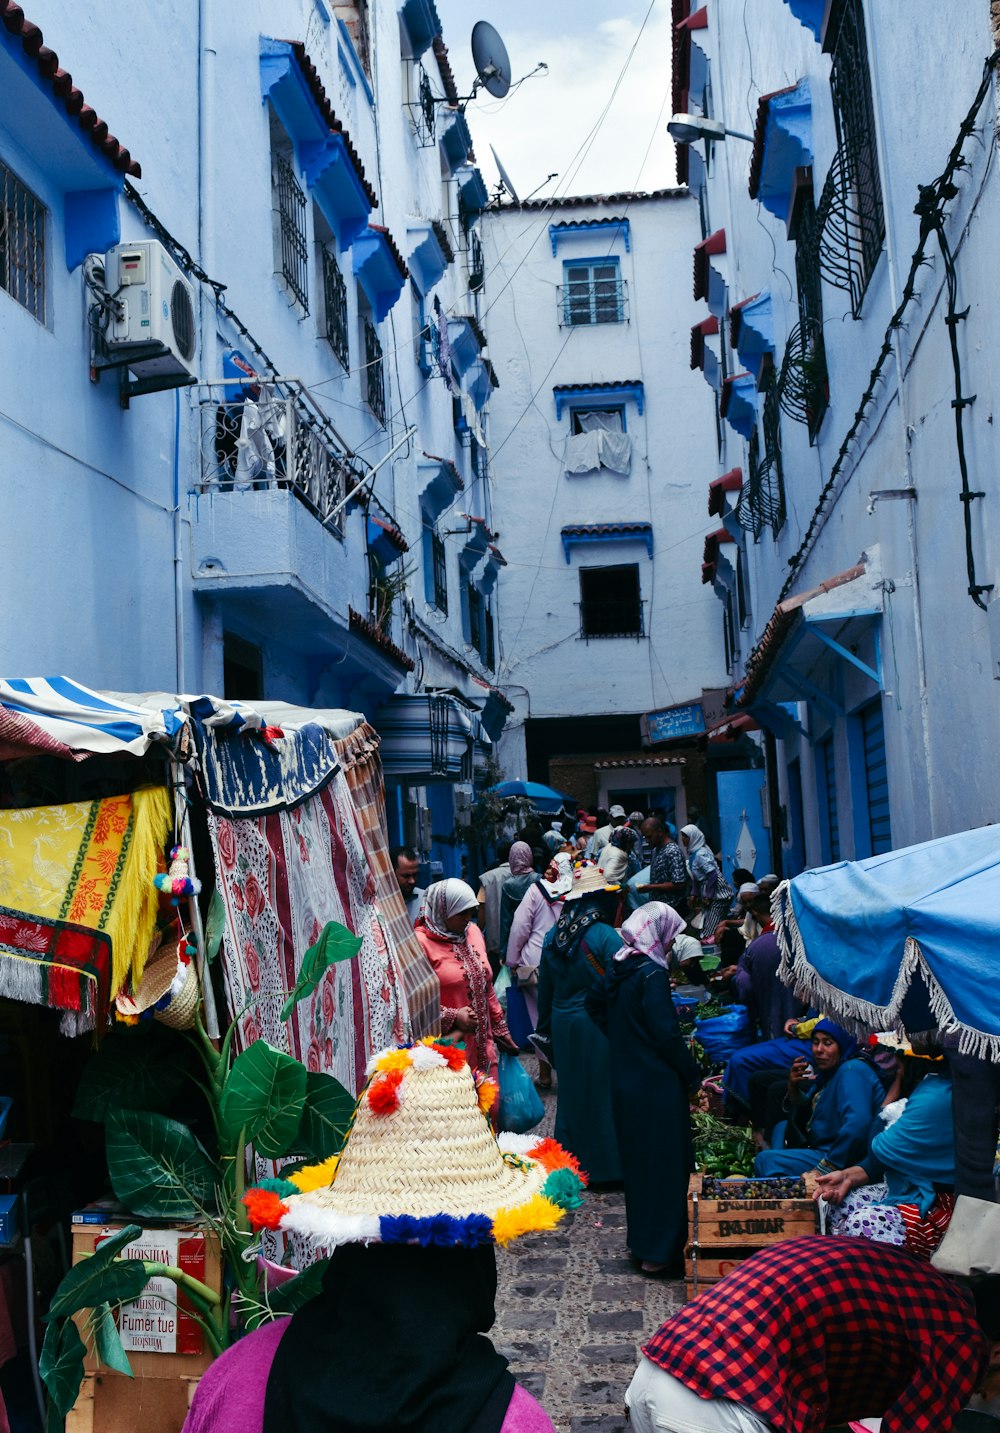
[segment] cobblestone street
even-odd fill
[[[515,1241],[507,1250],[498,1250],[499,1285],[494,1343],[509,1358],[516,1378],[540,1399],[559,1433],[616,1433],[624,1428],[624,1394],[638,1360],[640,1343],[683,1301],[683,1284],[642,1277],[626,1255],[624,1194],[620,1191],[588,1193],[583,1208],[565,1218],[556,1232]],[[544,1096],[547,1112],[538,1132],[551,1134],[556,1102],[556,1088]],[[534,1071],[534,1061],[527,1057],[525,1063]]]

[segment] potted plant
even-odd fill
[[[279,1313],[289,1313],[317,1291],[323,1267],[314,1265],[269,1294],[262,1288],[255,1261],[244,1257],[254,1240],[242,1201],[251,1150],[268,1160],[317,1162],[339,1153],[353,1116],[354,1098],[333,1076],[308,1071],[299,1060],[258,1040],[233,1059],[234,1021],[217,1050],[198,1019],[192,1032],[182,1036],[191,1059],[169,1058],[164,1028],[151,1023],[111,1034],[94,1055],[78,1088],[74,1114],[105,1123],[107,1167],[117,1199],[137,1218],[202,1223],[217,1236],[224,1261],[221,1295],[176,1267],[142,1259],[118,1257],[143,1231],[139,1223],[128,1224],[71,1269],[55,1292],[48,1311],[39,1369],[49,1395],[48,1433],[60,1430],[82,1387],[87,1338],[103,1366],[130,1376],[132,1371],[114,1317],[116,1310],[139,1295],[151,1278],[167,1278],[181,1291],[213,1354],[218,1354],[245,1329]],[[281,1018],[287,1019],[296,1003],[315,990],[331,965],[356,957],[362,941],[341,924],[330,922],[304,957],[295,987],[286,995]],[[201,1140],[190,1126],[162,1112],[187,1081],[200,1092],[212,1136]]]

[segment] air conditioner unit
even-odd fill
[[[115,295],[115,312],[104,339],[110,354],[124,361],[137,378],[148,379],[186,377],[195,375],[196,331],[194,292],[192,285],[159,241],[149,240],[115,246],[105,257],[105,281],[108,291]]]

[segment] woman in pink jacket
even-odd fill
[[[506,963],[523,996],[532,1028],[537,1025],[538,1012],[537,997],[538,968],[544,937],[557,921],[563,900],[573,883],[572,859],[569,853],[561,852],[553,857],[542,879],[529,887],[517,908],[512,922],[507,946]],[[539,1058],[538,1085],[543,1088],[551,1087],[551,1067]]]

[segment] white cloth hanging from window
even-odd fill
[[[626,476],[630,473],[631,439],[622,429],[622,412],[597,410],[589,413],[579,414],[577,420],[581,431],[567,438],[564,465],[565,475],[580,475],[604,468],[619,475]]]
[[[235,473],[235,481],[237,489],[245,489],[255,482],[270,481],[275,477],[274,449],[257,404],[248,399],[244,401],[239,436],[236,441],[237,457]]]

